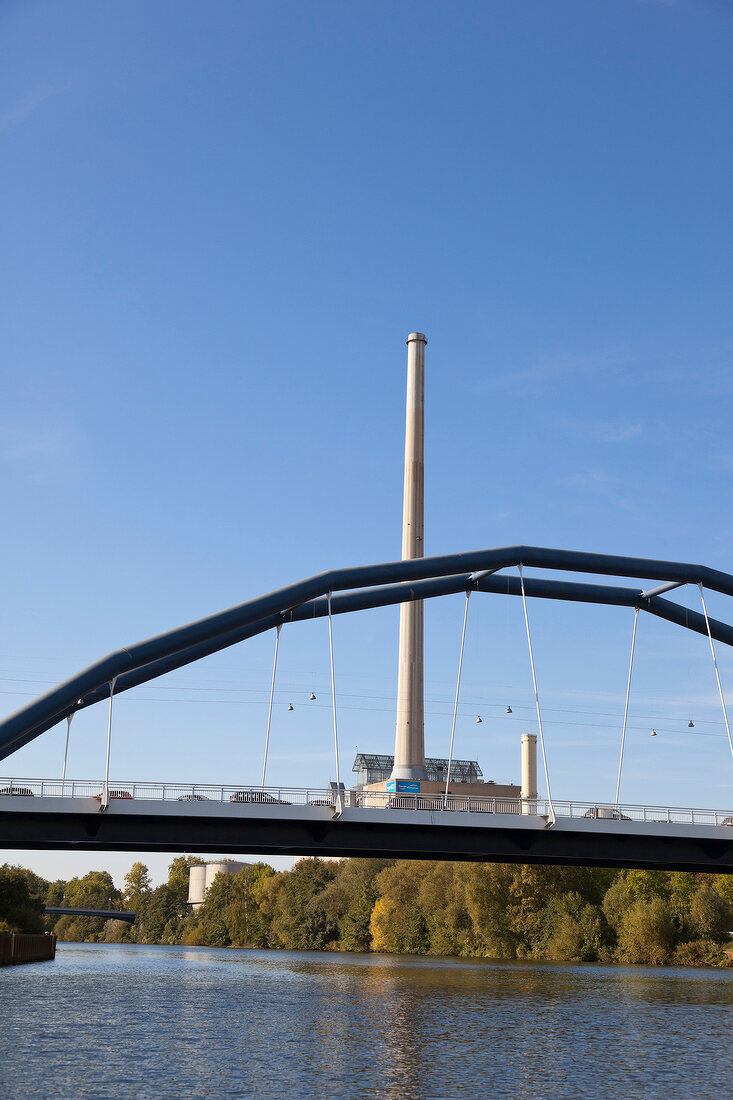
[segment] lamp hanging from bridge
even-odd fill
[[[288,711],[293,711],[294,709],[292,703],[289,703],[288,706]]]
[[[482,723],[482,719],[480,715],[477,715],[475,721],[477,724],[481,724]]]
[[[688,723],[688,728],[694,728],[694,723],[691,718]]]
[[[657,733],[655,729],[652,729],[651,732],[650,736],[655,737],[657,736]]]
[[[316,700],[316,696],[314,692],[311,692],[309,696],[309,699],[312,701]]]
[[[506,708],[506,714],[512,714],[512,710],[511,706],[508,705]]]

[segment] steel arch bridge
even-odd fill
[[[321,573],[111,653],[0,721],[0,760],[4,758],[80,710],[222,650],[285,623],[347,613],[469,591],[522,596],[521,579],[501,572],[513,567],[641,579],[655,583],[645,588],[526,577],[523,588],[528,597],[636,608],[733,647],[733,626],[662,597],[665,592],[691,583],[733,597],[733,575],[698,564],[608,555],[520,545],[341,569]]]
[[[534,801],[468,798],[393,800],[346,799],[321,791],[266,792],[262,791],[245,793],[231,789],[142,783],[128,791],[99,792],[99,784],[28,780],[33,789],[3,787],[0,794],[40,794],[43,798],[0,798],[0,847],[120,851],[226,851],[234,853],[333,855],[387,855],[392,857],[638,867],[733,873],[733,812],[617,806],[603,813],[587,811],[588,802],[560,803],[538,798]],[[327,571],[111,653],[0,721],[0,759],[5,758],[75,712],[285,623],[473,591],[636,608],[708,637],[733,646],[733,625],[708,618],[703,589],[733,597],[733,575],[701,565],[525,546],[515,546]],[[523,568],[636,580],[635,586],[523,575]],[[703,614],[664,597],[668,591],[690,584],[700,586]],[[505,573],[518,566],[519,577]]]

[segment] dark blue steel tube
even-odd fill
[[[703,584],[710,589],[733,596],[733,576],[699,565],[534,547],[516,546],[337,570],[320,574],[115,652],[92,665],[0,722],[0,760],[78,709],[109,695],[109,682],[116,677],[116,694],[286,621],[324,615],[325,593],[370,588],[378,590],[333,596],[332,607],[334,614],[457,592],[472,586],[469,574],[484,570],[496,570],[521,564],[527,567]],[[704,618],[659,597],[643,601],[638,590],[567,582],[526,579],[525,585],[528,596],[636,606],[704,634]],[[488,576],[477,581],[479,591],[519,594],[517,578]],[[710,622],[714,638],[733,645],[733,632],[726,624]]]

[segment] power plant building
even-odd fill
[[[207,892],[217,875],[221,873],[235,875],[252,864],[245,863],[229,859],[225,859],[192,866],[189,871],[189,884],[188,905],[194,910],[198,909],[203,903]]]

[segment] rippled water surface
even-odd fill
[[[587,1098],[723,1097],[733,1093],[733,971],[472,962],[392,957],[102,945],[60,944],[56,962],[0,969],[0,1095],[8,1100],[25,1098],[340,1097],[448,1097]]]

